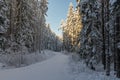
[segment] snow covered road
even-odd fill
[[[39,63],[31,65],[31,66],[21,68],[13,69],[6,70],[0,71],[0,80],[72,80],[69,74],[68,73],[68,60],[69,62],[68,56],[67,56],[63,54],[57,53],[59,54],[57,54],[53,57],[49,59]]]
[[[47,60],[25,67],[13,69],[0,70],[0,80],[120,80],[120,79],[116,79],[114,76],[110,76],[110,77],[105,76],[104,72],[101,72],[93,71],[86,67],[84,63],[82,62],[84,61],[77,62],[73,60],[72,59],[70,56],[62,54],[63,53],[49,52],[47,50],[47,53],[52,53],[56,54],[52,57],[47,59]]]

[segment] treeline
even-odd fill
[[[45,41],[42,41],[43,43],[42,47],[44,47],[44,49],[47,49],[55,51],[61,51],[62,45],[62,41],[60,37],[56,35],[52,30],[51,32],[50,25],[51,24],[46,24],[46,27],[43,28],[45,28],[43,34],[44,35],[43,40]]]
[[[47,0],[0,0],[0,54],[21,54],[30,53],[38,51],[41,52],[41,50],[45,49],[49,49],[59,51],[60,49],[61,42],[59,38],[52,32],[46,23],[46,18],[45,20],[46,13],[48,9],[47,4],[48,4]]]
[[[120,1],[118,0],[77,0],[78,4],[78,8],[79,6],[81,11],[82,17],[83,28],[82,31],[80,33],[80,45],[81,45],[80,49],[80,53],[86,60],[87,58],[87,63],[88,63],[92,64],[93,60],[97,60],[103,63],[104,70],[106,70],[106,75],[110,76],[110,69],[111,63],[114,63],[114,71],[116,72],[116,76],[120,78],[120,55],[119,53],[120,49],[119,45],[120,47]],[[92,66],[93,68],[93,65]]]
[[[113,70],[114,69],[116,76],[120,78],[120,53],[119,55],[120,49],[120,0],[76,0],[77,4],[75,12],[72,5],[70,5],[68,13],[67,18],[66,20],[62,22],[63,36],[63,49],[64,49],[70,52],[77,52],[80,56],[80,57],[84,59],[87,66],[94,70],[98,70],[97,69],[96,65],[102,64],[103,65],[102,70],[103,68],[106,72],[106,75],[110,76],[111,67],[112,69],[111,65],[114,64]],[[74,16],[77,11],[79,11],[76,18]],[[76,49],[72,49],[75,48],[76,46]],[[75,35],[74,37],[72,36]],[[77,35],[76,33],[77,31]]]

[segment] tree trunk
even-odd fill
[[[116,25],[114,25],[114,48],[113,46],[114,50],[113,53],[114,51],[114,71],[116,71],[116,56],[117,58],[116,51]]]
[[[107,44],[106,57],[106,75],[109,76],[110,74],[110,34],[109,30],[110,32],[109,19],[109,0],[106,0],[106,22],[107,22],[106,26],[107,36],[105,37],[107,37],[106,41],[107,39]]]
[[[101,24],[102,28],[102,40],[103,38],[102,51],[103,51],[102,54],[102,63],[104,67],[105,70],[106,68],[106,58],[105,47],[106,49],[105,44],[105,28],[104,24],[105,26],[104,21],[104,0],[102,0],[102,5],[101,18],[102,16],[101,22],[102,26]]]
[[[120,46],[119,42],[120,44],[120,16],[117,16],[116,19],[116,39],[117,51],[117,64],[116,62],[117,70],[117,77],[120,78],[120,47],[118,46]],[[119,44],[119,45],[118,45],[118,44]]]

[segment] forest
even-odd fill
[[[77,0],[75,1],[77,5],[76,4],[75,8],[71,1],[70,5],[65,6],[69,6],[67,11],[66,18],[61,21],[60,24],[60,30],[62,30],[62,38],[58,36],[55,32],[51,30],[51,26],[50,24],[46,22],[46,16],[50,15],[46,13],[49,9],[48,4],[49,4],[49,0],[0,0],[0,63],[4,64],[6,64],[1,67],[6,67],[14,66],[14,68],[20,68],[24,66],[25,67],[35,63],[39,61],[41,57],[38,57],[46,53],[51,53],[57,52],[53,55],[59,55],[59,54],[56,53],[64,53],[60,55],[73,56],[73,60],[74,62],[77,58],[79,59],[75,62],[81,61],[85,64],[87,68],[93,71],[102,71],[105,75],[106,76],[110,77],[108,76],[114,75],[115,77],[116,78],[120,79],[120,25],[120,0]],[[81,78],[77,79],[73,79],[76,80],[90,80],[88,79],[84,79]],[[46,50],[55,51],[53,52],[46,52]],[[33,57],[34,55],[34,61],[30,62]],[[4,78],[1,80],[9,80]],[[99,79],[102,80],[107,80],[105,79]],[[29,55],[29,59],[27,58]],[[0,69],[0,73],[1,75],[1,71]],[[96,80],[98,79],[93,79]]]

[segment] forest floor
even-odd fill
[[[11,69],[0,70],[0,80],[120,80],[118,79],[117,79],[111,76],[110,77],[106,77],[103,73],[104,72],[99,72],[93,71],[87,68],[86,68],[85,64],[81,61],[79,62],[75,62],[75,61],[71,59],[70,55],[66,55],[62,53],[54,52],[55,55],[53,57],[49,58],[48,59],[41,62],[39,62],[35,64],[29,65],[31,66],[23,67],[19,68]]]

